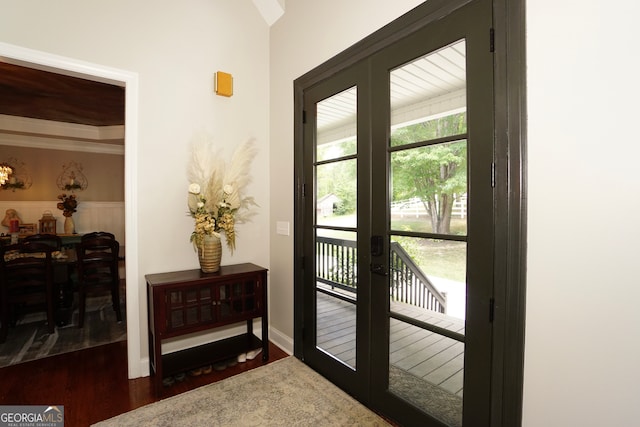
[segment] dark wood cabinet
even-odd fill
[[[202,273],[200,269],[146,275],[148,290],[149,352],[151,374],[154,375],[156,390],[162,387],[162,378],[235,357],[239,354],[262,348],[262,360],[268,360],[267,270],[253,264],[238,264],[221,267],[217,273]],[[246,333],[167,354],[161,354],[162,340],[216,328],[246,320]],[[262,318],[262,334],[260,339],[253,334],[253,322],[255,318]]]

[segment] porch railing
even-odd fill
[[[329,285],[333,288],[336,288],[355,293],[357,288],[357,275],[356,264],[357,254],[356,241],[323,237],[316,237],[316,253],[317,257],[316,268],[316,280]]]
[[[446,297],[438,291],[428,278],[416,264],[398,242],[392,242],[390,248],[390,274],[391,278],[390,295],[393,300],[406,303],[442,313],[446,313]],[[357,289],[357,250],[356,241],[323,237],[316,237],[316,280],[341,290],[354,293]]]
[[[439,291],[435,287],[424,273],[415,263],[412,259],[398,242],[392,242],[390,246],[390,273],[392,277],[390,293],[393,300],[407,303],[413,305],[442,313],[446,313],[446,297]]]

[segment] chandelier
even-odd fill
[[[9,177],[13,172],[13,168],[9,165],[5,163],[0,163],[0,185],[4,185],[7,181]]]
[[[28,169],[23,161],[13,157],[9,157],[6,161],[0,163],[0,190],[11,190],[15,192],[17,189],[24,190],[29,189],[32,184],[32,179]]]

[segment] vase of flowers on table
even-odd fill
[[[219,150],[214,148],[210,138],[201,135],[192,145],[192,158],[187,172],[190,183],[188,190],[188,202],[189,212],[196,222],[190,239],[198,253],[201,270],[206,273],[219,271],[222,253],[221,234],[223,234],[228,248],[233,254],[236,242],[236,225],[248,220],[251,214],[251,207],[256,205],[254,199],[245,195],[244,191],[251,180],[250,175],[250,165],[256,153],[254,142],[251,140],[241,145],[234,153],[228,165],[224,161]]]
[[[65,234],[75,234],[75,226],[74,221],[72,215],[76,211],[78,204],[75,194],[68,195],[63,193],[58,196],[59,201],[57,204],[57,208],[63,211],[63,215],[65,218],[64,226],[64,230]]]

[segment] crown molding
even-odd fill
[[[97,141],[104,140],[124,140],[124,125],[114,126],[93,126],[80,124],[59,122],[24,117],[4,115],[0,115],[0,132],[4,132],[30,134],[40,135],[51,137],[71,138]]]
[[[124,145],[78,140],[59,138],[50,138],[38,136],[28,135],[5,134],[0,132],[0,145],[44,149],[94,153],[103,154],[124,155],[125,151]]]
[[[0,145],[71,151],[124,155],[124,142],[125,130],[124,126],[94,126],[60,122],[6,115],[0,115]]]

